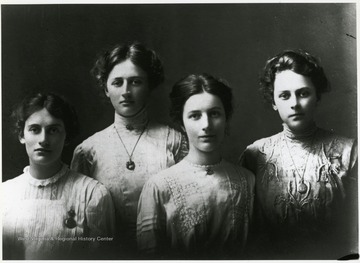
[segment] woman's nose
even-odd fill
[[[210,125],[210,121],[207,115],[206,114],[202,116],[201,121],[202,121],[201,126],[202,124],[202,130],[204,130],[204,131],[208,129]]]
[[[48,136],[46,132],[46,131],[43,130],[39,135],[39,144],[42,146],[48,146],[49,144],[48,140]]]
[[[300,98],[296,96],[292,96],[291,101],[291,107],[292,109],[296,109],[299,108],[300,105],[299,100],[300,102]]]
[[[127,81],[124,81],[124,90],[122,95],[124,98],[128,98],[131,94],[130,93],[130,86]]]

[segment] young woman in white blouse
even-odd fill
[[[116,240],[119,244],[113,258],[118,259],[133,259],[137,257],[136,246],[136,220],[138,201],[144,183],[154,174],[171,166],[183,158],[187,150],[186,141],[182,137],[181,133],[148,117],[147,108],[150,93],[162,83],[164,76],[162,62],[154,51],[137,42],[132,42],[118,45],[100,54],[94,66],[92,71],[100,89],[108,98],[114,109],[114,122],[106,128],[96,133],[85,140],[75,149],[71,168],[98,180],[106,186],[111,193],[114,202],[116,214]]]
[[[144,257],[151,255],[155,258],[180,259],[216,259],[241,258],[243,249],[246,241],[252,210],[254,175],[246,169],[228,162],[222,158],[220,149],[232,111],[232,93],[230,88],[221,81],[207,74],[189,75],[175,84],[170,95],[171,103],[171,114],[174,120],[184,128],[189,141],[189,153],[182,161],[152,177],[144,186],[139,203],[137,227],[138,241],[138,249],[144,253]]]
[[[54,94],[39,94],[26,99],[14,110],[15,126],[20,142],[24,144],[29,158],[29,166],[25,167],[23,174],[2,184],[3,200],[3,251],[4,259],[32,260],[49,259],[53,260],[68,259],[88,259],[103,258],[104,249],[112,243],[114,232],[114,209],[110,194],[105,187],[95,180],[71,170],[60,160],[64,144],[73,137],[77,130],[77,119],[73,108],[62,98]]]
[[[241,159],[242,165],[254,172],[256,179],[256,199],[254,209],[255,222],[254,224],[253,257],[259,259],[337,259],[354,253],[357,246],[357,144],[355,139],[347,138],[316,126],[315,116],[322,94],[329,91],[329,83],[322,67],[316,58],[304,50],[285,50],[267,61],[261,76],[261,89],[265,98],[278,113],[283,123],[283,131],[269,137],[260,139],[247,147]]]

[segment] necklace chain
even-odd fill
[[[147,122],[143,129],[134,146],[131,152],[131,154],[129,154],[129,152],[126,147],[120,135],[115,126],[114,124],[114,128],[124,148],[126,152],[129,157],[129,162],[132,163],[132,157],[138,143],[143,134],[147,127],[148,123],[149,122]]]
[[[290,150],[287,140],[284,135],[283,139],[285,140],[285,144],[288,151],[293,164],[296,171],[300,178],[300,187],[298,191],[302,194],[306,192],[307,191],[307,187],[304,183],[304,179],[307,168],[309,157],[310,156],[313,143],[315,135],[312,139],[310,146],[310,151],[308,152],[305,164],[304,170],[302,176],[300,173],[296,165]]]

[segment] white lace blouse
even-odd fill
[[[160,257],[175,259],[217,259],[241,257],[242,250],[246,242],[252,210],[253,198],[253,190],[255,181],[254,176],[251,172],[241,167],[222,160],[219,164],[204,166],[196,165],[184,160],[151,178],[145,185],[140,198],[137,223],[137,231],[139,250]]]

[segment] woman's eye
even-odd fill
[[[122,80],[116,80],[112,82],[112,85],[116,87],[121,87],[122,86],[124,81]]]
[[[35,134],[39,132],[39,128],[35,127],[31,127],[29,130],[29,132],[34,133]]]
[[[142,80],[140,79],[133,79],[131,83],[133,84],[131,85],[136,85],[137,86],[142,84]]]
[[[197,120],[200,119],[201,115],[199,114],[191,114],[190,116],[189,114],[189,119]]]
[[[300,93],[300,97],[308,97],[309,96],[309,92],[307,91],[303,91]]]
[[[212,112],[210,112],[210,117],[214,117],[212,118],[219,117],[221,115],[220,112],[216,111]]]
[[[49,134],[55,134],[59,133],[59,129],[57,128],[50,128],[49,130]]]
[[[280,98],[284,100],[291,98],[289,97],[291,96],[287,93],[282,93],[279,95],[279,99]]]

